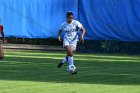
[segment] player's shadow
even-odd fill
[[[51,58],[44,58],[40,57],[38,58],[32,57],[28,57],[8,56],[10,57],[6,57],[3,61],[0,62],[0,80],[11,80],[28,81],[32,81],[49,82],[68,83],[80,83],[87,84],[85,83],[92,84],[103,84],[122,85],[129,85],[127,84],[134,85],[140,85],[140,66],[139,59],[127,58],[117,58],[113,57],[109,58],[103,57],[87,57],[87,59],[83,57],[76,56],[76,65],[78,68],[78,74],[73,76],[66,72],[66,65],[60,69],[56,68],[57,64],[60,60]]]

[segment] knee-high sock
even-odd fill
[[[69,65],[74,65],[73,56],[69,56],[68,59]]]
[[[67,58],[65,57],[62,61],[62,63],[66,63],[67,62]]]

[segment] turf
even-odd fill
[[[66,68],[68,64],[66,64],[60,69],[56,68],[59,61],[66,55],[63,53],[57,53],[38,52],[34,51],[32,52],[26,51],[24,52],[7,52],[6,51],[4,60],[0,61],[0,93],[140,93],[140,56],[115,55],[105,55],[83,54],[78,54],[74,56],[75,58],[75,63],[78,69],[78,74],[76,75],[71,75],[67,73]]]

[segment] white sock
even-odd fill
[[[67,61],[66,56],[62,61],[62,63],[66,63]]]
[[[74,65],[73,56],[71,57],[70,55],[68,58],[69,65]]]

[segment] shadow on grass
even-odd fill
[[[103,58],[97,57],[99,58],[88,58],[87,56],[87,60],[83,60],[78,57],[77,58],[75,62],[77,67],[78,67],[78,74],[73,76],[66,72],[66,65],[60,69],[56,68],[57,64],[60,60],[56,59],[48,58],[26,57],[27,56],[22,57],[18,56],[7,56],[4,60],[0,62],[0,80],[10,80],[29,81],[49,82],[62,83],[72,83],[91,84],[102,84],[121,85],[140,85],[140,63],[138,62],[134,62],[132,61],[137,59],[132,59],[128,62],[126,61],[124,61],[128,59],[121,59],[121,63],[119,59],[115,59],[115,55],[114,58],[115,61],[106,61],[112,59],[112,57],[101,60],[98,60]],[[139,60],[140,59],[136,60],[139,61]]]

